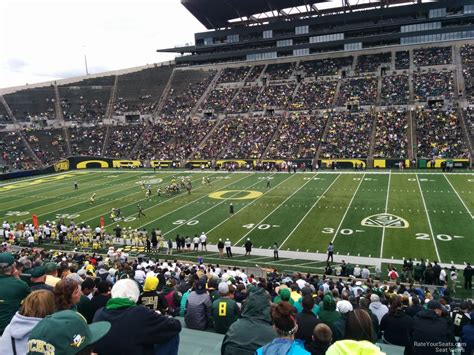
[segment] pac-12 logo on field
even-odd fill
[[[366,217],[363,221],[362,219],[361,225],[371,227],[399,228],[408,228],[409,224],[407,220],[392,214],[383,213],[379,214]]]

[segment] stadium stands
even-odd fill
[[[268,145],[278,126],[281,118],[279,115],[271,116],[265,116],[255,115],[248,118],[243,116],[229,117],[222,122],[220,124],[199,151],[199,156],[206,159],[210,159],[219,157],[225,159],[240,158],[244,157],[251,158],[260,158],[265,149]]]
[[[338,106],[343,106],[349,101],[356,99],[360,105],[375,105],[377,97],[377,77],[368,77],[366,78],[362,78],[344,79],[342,82],[338,99]]]
[[[149,68],[139,71],[119,76],[116,97],[117,95],[117,102],[114,108],[114,112],[119,115],[129,112],[138,112],[142,114],[149,114],[153,112],[172,73],[173,67],[169,66],[163,66],[161,67]]]
[[[77,126],[69,129],[69,137],[71,141],[71,152],[73,156],[89,156],[94,157],[102,155],[102,149],[104,142],[106,132],[106,128],[104,126],[82,127]]]
[[[18,121],[29,121],[34,118],[39,120],[54,119],[55,117],[55,106],[54,108],[55,96],[52,85],[48,87],[43,87],[18,91],[4,96],[4,97],[11,109],[13,114]]]
[[[316,154],[320,139],[326,125],[326,121],[327,117],[321,115],[298,113],[292,113],[286,121],[280,127],[275,137],[270,146],[267,156],[273,159],[285,159],[287,160],[305,158],[313,159]]]
[[[298,71],[303,71],[305,76],[336,76],[342,68],[352,66],[354,56],[347,56],[345,57],[329,58],[307,61],[301,61],[298,67]]]
[[[407,117],[408,113],[405,111],[383,111],[377,113],[375,140],[374,149],[374,157],[379,158],[408,158],[408,126]]]
[[[312,110],[329,108],[333,106],[335,94],[336,93],[337,81],[333,80],[317,80],[319,81],[307,82],[303,82],[300,86],[297,93],[290,106],[292,110]]]
[[[185,116],[191,113],[191,111],[204,93],[216,74],[216,71],[191,70],[189,71],[184,70],[175,72],[171,85],[171,90],[167,98],[161,113],[162,116],[177,117]]]
[[[90,122],[99,122],[105,117],[107,105],[110,98],[113,83],[113,77],[105,77],[107,78],[88,79],[75,83],[58,87],[60,102],[64,118],[69,121]]]
[[[387,64],[385,65],[390,66],[391,62],[391,52],[381,53],[366,55],[358,55],[357,60],[356,71],[363,73],[369,72],[373,72],[377,71],[382,64]]]
[[[14,131],[9,132],[0,132],[0,143],[1,159],[3,160],[3,164],[7,167],[7,171],[26,170],[30,170],[34,169],[39,168],[37,162],[30,157],[28,150],[23,141],[19,133]]]
[[[464,158],[469,156],[469,152],[463,138],[462,129],[458,118],[454,110],[421,109],[416,112],[416,130],[418,145],[417,147],[418,157],[423,158],[432,158],[436,156],[455,158]]]
[[[413,52],[413,62],[415,67],[443,65],[447,65],[452,63],[452,47],[432,47],[428,48],[414,49]]]
[[[66,144],[62,129],[50,129],[48,130],[43,129],[39,130],[24,131],[24,136],[36,155],[45,165],[49,165],[68,156]]]
[[[405,74],[396,75],[384,76],[382,80],[381,99],[381,105],[406,105],[408,102],[410,97],[409,86],[409,76]]]
[[[320,147],[320,157],[343,158],[408,158],[408,133],[407,105],[416,104],[444,105],[443,109],[418,110],[412,144],[418,147],[418,157],[468,157],[469,142],[456,111],[449,108],[456,104],[456,73],[453,68],[453,46],[364,53],[354,56],[338,56],[307,60],[232,67],[192,69],[168,66],[148,68],[129,73],[91,78],[57,86],[65,121],[73,121],[74,125],[68,129],[72,155],[83,155],[148,159],[173,159],[260,158],[265,151],[265,158],[312,159]],[[46,87],[22,90],[3,95],[20,122],[33,118],[50,119],[56,118],[54,87]],[[37,130],[24,132],[30,146],[43,163],[50,163],[67,156],[67,144],[62,132],[50,129]],[[473,44],[454,47],[461,60],[468,103],[472,96]],[[470,108],[464,115],[472,140],[472,116]],[[9,123],[6,108],[0,104],[0,123]],[[113,103],[111,121],[104,121],[109,102]],[[126,113],[136,114],[134,122],[120,117]],[[374,112],[358,111],[361,106],[371,106]],[[111,124],[108,136],[105,124]],[[16,144],[11,139],[3,144]],[[325,128],[329,131],[322,141]],[[320,110],[336,110],[328,113]]]
[[[452,71],[443,71],[441,72],[430,69],[429,71],[413,73],[415,101],[425,101],[430,97],[434,98],[441,97],[447,99],[452,99],[454,88],[454,79]]]
[[[397,51],[395,57],[395,69],[398,70],[409,69],[410,67],[410,58],[409,51]]]
[[[326,138],[321,141],[321,153],[324,158],[360,158],[367,157],[369,153],[369,146],[366,142],[370,143],[375,114],[362,111],[357,113],[343,112],[335,112],[330,114],[330,125],[328,134]]]
[[[474,102],[474,45],[469,45],[467,44],[462,46],[460,52],[462,60],[462,70],[464,78],[466,93],[467,98],[472,102]]]

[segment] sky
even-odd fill
[[[155,49],[194,44],[194,33],[207,31],[205,27],[197,20],[181,5],[179,0],[0,0],[0,88],[4,88],[86,75],[84,55],[86,54],[89,74],[95,74],[107,71],[123,69],[171,60],[175,58],[175,53],[157,53]],[[330,0],[325,4],[318,4],[319,9],[340,4],[340,0]],[[369,2],[370,0],[351,0],[351,2]]]
[[[201,24],[180,4],[180,0],[55,0],[51,1],[33,0],[0,0],[0,88],[10,87],[71,77],[85,75],[84,53],[87,57],[89,74],[134,67],[174,59],[175,54],[157,53],[157,48],[167,48],[194,42],[194,33],[206,31],[205,27]]]

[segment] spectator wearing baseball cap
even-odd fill
[[[50,354],[73,355],[79,354],[83,355],[90,354],[92,349],[92,345],[105,336],[110,331],[111,327],[110,322],[98,322],[88,326],[86,321],[79,313],[69,310],[65,310],[53,314],[46,317],[36,325],[29,337],[28,344],[28,355]]]
[[[20,309],[12,319],[10,323],[6,328],[0,340],[0,354],[26,354],[28,338],[34,327],[45,317],[55,312],[55,304],[53,292],[46,290],[38,290],[30,293],[23,302]]]
[[[20,307],[22,301],[30,292],[30,288],[25,282],[14,276],[16,271],[15,259],[11,253],[0,253],[0,336],[4,330]]]
[[[443,307],[437,300],[432,300],[427,303],[427,309],[419,312],[414,316],[412,330],[410,334],[410,341],[405,350],[407,354],[428,355],[438,353],[449,353],[451,349],[455,347],[455,341],[452,324],[448,318],[444,316]]]
[[[204,276],[194,283],[194,290],[189,295],[186,301],[185,312],[184,316],[186,325],[189,329],[204,330],[211,325],[212,315],[212,303],[206,287],[207,278]]]
[[[42,289],[50,291],[53,291],[53,287],[50,286],[45,284],[46,278],[46,270],[44,266],[38,266],[32,269],[31,268],[30,276],[31,274],[30,283],[31,291],[39,290]]]
[[[238,318],[240,313],[240,309],[237,304],[234,300],[234,287],[229,285],[225,282],[221,282],[218,286],[218,290],[220,297],[213,302],[212,307],[212,314],[213,324],[216,332],[221,334],[225,334],[229,328]]]
[[[106,307],[98,310],[94,316],[93,323],[104,321],[110,322],[111,328],[109,333],[94,345],[95,352],[102,355],[124,355],[133,354],[150,355],[163,354],[176,355],[179,347],[179,333],[181,329],[181,322],[171,317],[162,315],[144,306],[136,304],[140,294],[138,285],[133,279],[119,280],[112,288],[111,293],[112,298],[107,303]]]

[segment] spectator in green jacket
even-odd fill
[[[22,301],[30,292],[29,286],[23,281],[16,277],[17,274],[15,264],[15,259],[11,253],[0,253],[0,335],[3,334],[6,327],[10,322],[15,314],[19,309]]]
[[[339,312],[336,309],[336,302],[334,298],[329,294],[326,294],[323,299],[321,307],[320,306],[319,318],[321,321],[331,327],[334,322],[338,320],[341,316]]]

